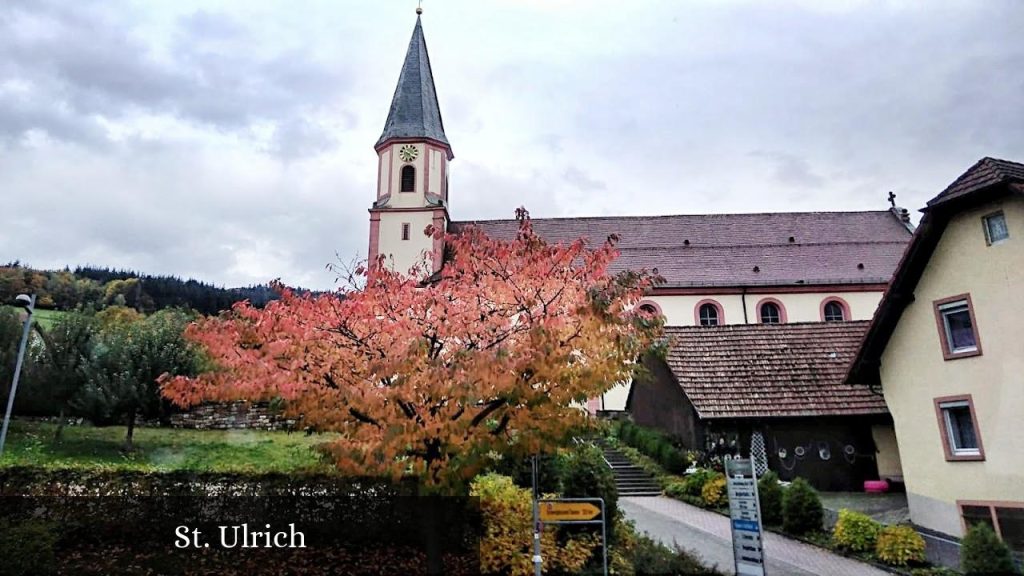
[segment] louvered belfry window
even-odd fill
[[[416,177],[415,172],[415,168],[410,165],[402,167],[401,174],[400,192],[415,192],[415,183]]]

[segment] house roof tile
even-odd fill
[[[1024,164],[985,156],[955,180],[942,192],[926,204],[930,207],[959,198],[992,185],[1008,182],[1024,182]]]
[[[666,361],[674,376],[702,419],[728,418],[857,415],[884,414],[888,411],[883,398],[866,386],[843,384],[847,365],[853,357],[868,324],[865,320],[851,322],[736,325],[712,327],[666,327],[669,343]]]

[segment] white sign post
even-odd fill
[[[762,527],[757,486],[757,479],[750,459],[732,459],[725,462],[736,575],[742,576],[765,576],[765,561],[763,548]]]

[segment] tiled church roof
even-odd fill
[[[447,145],[448,141],[445,135],[429,59],[421,22],[418,17],[401,72],[385,126],[376,147],[393,138],[428,138]]]
[[[568,242],[583,236],[600,243],[611,234],[618,234],[621,255],[614,265],[616,269],[656,269],[666,280],[666,286],[735,286],[823,284],[885,283],[889,280],[911,235],[899,218],[890,211],[867,211],[863,212],[824,212],[570,218],[533,219],[532,223],[536,232],[550,242]],[[455,232],[475,224],[491,237],[508,240],[513,238],[518,228],[516,220],[453,221],[449,228]]]
[[[846,368],[853,357],[868,324],[865,320],[847,322],[734,325],[714,327],[666,327],[666,335],[670,340],[667,358],[669,368],[702,419],[725,418],[853,415],[884,414],[888,411],[882,396],[874,393],[867,386],[843,384]]]

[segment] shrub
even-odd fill
[[[678,474],[684,472],[688,466],[689,462],[684,452],[675,446],[671,440],[659,432],[638,426],[628,422],[623,422],[618,428],[618,436],[624,443],[636,449],[648,457],[654,460],[664,469],[669,472]]]
[[[778,475],[773,471],[769,471],[758,480],[758,492],[762,518],[762,522],[767,525],[778,525],[782,523],[782,505],[784,493],[779,481]]]
[[[724,476],[719,475],[705,483],[702,488],[701,497],[704,504],[709,507],[718,507],[723,505],[728,501],[726,488],[727,482]]]
[[[560,493],[562,489],[562,479],[565,474],[566,458],[560,454],[545,454],[538,457],[538,477],[539,491],[547,493]],[[489,471],[512,478],[517,486],[532,489],[532,456],[518,456],[509,454],[504,456],[491,467]]]
[[[0,572],[14,576],[33,576],[56,573],[56,560],[54,549],[57,539],[53,524],[40,521],[14,522],[7,519],[0,521],[0,552],[3,564]]]
[[[605,522],[609,534],[614,534],[613,526],[618,514],[617,502],[618,496],[613,471],[606,465],[601,450],[593,446],[589,446],[572,453],[566,458],[563,469],[562,492],[564,496],[578,498],[603,498],[605,503]]]
[[[704,566],[692,555],[677,545],[670,548],[644,535],[638,537],[634,550],[632,551],[634,572],[637,576],[658,575],[701,575],[710,576],[719,573]]]
[[[696,498],[701,498],[704,484],[716,477],[716,472],[706,469],[700,469],[695,472],[685,477],[683,482],[686,495]]]
[[[686,485],[684,482],[680,482],[672,482],[665,486],[665,494],[670,497],[678,499],[686,495]]]
[[[924,562],[925,540],[911,527],[907,525],[898,525],[896,526],[888,526],[882,529],[877,538],[876,553],[879,559],[888,564],[896,566],[906,566],[911,562]]]
[[[821,530],[822,526],[823,507],[816,491],[803,478],[796,478],[785,493],[783,500],[783,529],[793,534],[801,535]]]
[[[1010,550],[998,537],[992,529],[986,524],[977,524],[970,527],[962,542],[961,555],[961,569],[966,575],[997,574],[1018,574],[1014,565]]]
[[[674,474],[682,474],[689,467],[689,462],[683,451],[674,446],[666,445],[668,447],[663,450],[661,462],[667,471]]]
[[[839,511],[838,519],[833,532],[833,539],[840,548],[856,552],[874,551],[879,532],[882,530],[882,525],[865,514],[860,513],[843,508]]]
[[[511,478],[494,474],[486,474],[473,480],[471,487],[471,496],[478,497],[484,525],[484,534],[480,542],[480,567],[484,573],[498,573],[527,576],[533,572],[531,560],[533,545],[532,502],[530,491],[515,485]],[[600,544],[599,538],[593,534],[580,534],[566,535],[559,529],[547,528],[542,533],[541,544],[544,551],[546,569],[571,573],[578,573]]]

